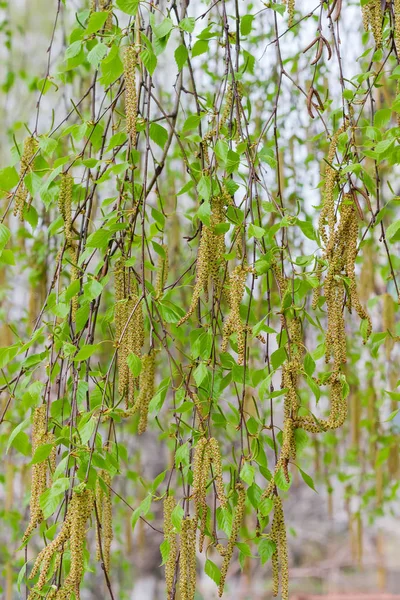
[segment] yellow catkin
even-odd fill
[[[292,27],[294,23],[295,4],[295,0],[287,0],[288,21],[288,27]]]
[[[229,566],[242,523],[245,510],[245,503],[246,495],[244,486],[240,482],[236,486],[236,490],[238,494],[238,498],[233,521],[232,528],[229,539],[223,559],[221,570],[220,585],[219,583],[218,593],[220,597],[223,595],[224,587]]]
[[[69,249],[71,265],[71,283],[79,280],[80,276],[80,270],[78,266],[78,250],[76,244],[72,243]],[[78,296],[76,293],[71,300],[71,318],[74,323],[76,319],[76,314],[78,309],[79,303]]]
[[[14,215],[19,217],[22,222],[24,218],[24,210],[26,206],[28,195],[28,190],[23,180],[26,175],[32,171],[33,160],[38,148],[38,142],[32,136],[25,138],[20,164],[20,184],[15,194],[14,207]]]
[[[180,589],[180,596],[181,600],[193,600],[195,595],[196,583],[196,520],[193,518],[187,517],[183,519],[181,527],[180,544],[180,559],[179,563],[180,571],[179,581]]]
[[[101,561],[100,543],[101,545],[104,567],[108,574],[110,571],[110,553],[113,536],[112,518],[111,483],[111,476],[108,471],[102,470],[99,475],[104,481],[106,489],[103,489],[98,480],[96,483],[96,506],[100,527],[97,531],[96,542],[96,559]]]
[[[233,271],[229,279],[229,289],[228,298],[230,311],[225,321],[223,329],[223,337],[221,351],[226,353],[229,337],[235,332],[237,336],[238,358],[238,364],[243,364],[245,353],[245,337],[246,327],[240,316],[240,305],[244,295],[246,278],[248,274],[254,270],[251,267],[239,265]]]
[[[225,508],[227,504],[222,474],[222,466],[221,455],[218,441],[214,438],[207,439],[203,436],[197,443],[195,450],[193,462],[193,495],[196,513],[195,516],[196,524],[200,516],[199,552],[202,552],[204,543],[207,513],[207,504],[206,500],[208,475],[211,468],[215,483],[216,494],[221,506]]]
[[[337,179],[337,172],[332,165],[334,161],[338,142],[340,136],[345,130],[345,126],[341,126],[332,136],[328,152],[326,169],[325,174],[325,182],[324,189],[323,204],[319,219],[319,231],[322,239],[328,252],[329,247],[332,242],[332,232],[334,231],[336,220],[335,213],[334,190]],[[325,225],[326,221],[331,235],[329,238]]]
[[[49,462],[53,471],[55,467],[55,447],[51,452],[50,457],[38,463],[32,465],[32,476],[30,506],[30,520],[22,540],[24,544],[34,530],[43,520],[43,514],[40,505],[40,497],[46,490],[48,486],[48,482]],[[33,416],[32,439],[32,455],[44,444],[52,444],[54,441],[54,434],[47,432],[46,419],[46,404],[44,404],[34,410]]]
[[[210,462],[209,453],[209,448],[206,437],[201,437],[197,443],[195,449],[193,463],[193,495],[195,506],[195,519],[197,524],[199,517],[201,518],[199,541],[199,551],[202,552],[204,540],[207,511],[206,495],[207,493],[207,476]]]
[[[84,570],[84,552],[86,533],[86,523],[93,509],[94,499],[93,493],[82,484],[74,489],[65,520],[59,533],[54,540],[47,545],[38,555],[30,575],[30,579],[34,578],[40,568],[40,576],[28,599],[33,599],[36,592],[41,591],[46,583],[52,559],[59,550],[63,551],[64,545],[69,539],[71,559],[69,572],[63,584],[55,595],[56,600],[64,600],[75,594],[76,599],[80,599],[80,585]]]
[[[283,600],[288,600],[289,596],[288,587],[289,580],[288,559],[286,532],[282,502],[279,496],[274,496],[274,516],[271,528],[271,538],[277,546],[273,556],[273,595],[277,596],[279,592],[279,581],[280,579],[281,596]]]
[[[215,227],[225,221],[224,206],[227,200],[226,195],[223,194],[219,197],[213,198],[211,205],[210,227],[204,225],[202,229],[196,264],[196,279],[191,302],[188,312],[177,324],[179,326],[186,322],[195,311],[203,289],[207,301],[208,297],[208,285],[210,277],[213,282],[215,291],[217,297],[220,291],[221,285],[219,275],[220,267],[224,260],[223,255],[225,251],[224,233],[215,232]]]
[[[214,438],[210,438],[208,443],[213,474],[215,480],[215,484],[217,496],[221,506],[224,509],[227,505],[227,499],[225,493],[222,472],[222,465],[221,454],[218,441]]]
[[[168,557],[165,566],[165,577],[168,600],[172,600],[172,595],[175,573],[176,563],[178,552],[177,542],[175,529],[172,522],[172,513],[176,505],[174,497],[169,495],[164,498],[164,540],[168,541],[169,550]]]
[[[400,0],[393,0],[394,21],[394,38],[396,50],[398,57],[400,57]]]
[[[139,379],[139,393],[135,403],[132,408],[128,412],[129,416],[139,412],[140,417],[139,420],[138,433],[141,434],[145,432],[147,427],[149,404],[154,394],[155,384],[155,350],[153,349],[147,354],[142,357],[142,367]]]
[[[126,124],[127,132],[130,137],[132,146],[136,146],[137,130],[137,122],[138,102],[136,84],[136,70],[138,63],[138,55],[135,46],[130,46],[126,48],[124,56],[125,95]]]
[[[64,173],[61,177],[58,204],[59,209],[64,221],[64,230],[67,246],[72,245],[72,201],[73,179],[72,175],[68,173]]]
[[[369,9],[369,21],[374,39],[376,46],[378,49],[382,47],[382,23],[383,15],[381,7],[381,0],[372,0],[368,3]]]
[[[167,248],[164,244],[163,248],[164,254],[163,256],[159,255],[158,258],[157,270],[155,288],[155,296],[157,299],[161,297],[163,293],[164,288],[168,275],[168,271],[169,265]]]
[[[128,361],[129,354],[133,353],[137,356],[140,356],[142,347],[144,342],[144,328],[143,309],[139,297],[137,284],[133,277],[129,277],[129,271],[125,266],[124,260],[120,258],[117,262],[115,269],[115,294],[116,300],[115,313],[116,338],[118,346],[117,364],[119,380],[118,387],[119,394],[125,397],[127,407],[132,406],[134,398],[134,391],[137,386],[138,380],[132,374],[128,366]]]

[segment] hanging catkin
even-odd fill
[[[24,218],[24,212],[28,195],[28,190],[23,180],[26,175],[32,171],[33,160],[38,148],[38,142],[32,137],[27,137],[24,141],[23,151],[21,156],[20,167],[20,184],[15,194],[14,207],[14,215],[19,217],[22,222]]]
[[[176,534],[172,521],[172,513],[176,505],[174,497],[169,495],[164,498],[164,540],[168,541],[169,550],[168,557],[165,566],[165,577],[168,600],[172,600],[171,597],[173,588],[176,564],[178,553]]]
[[[145,432],[147,427],[148,414],[149,404],[154,394],[155,382],[155,350],[151,348],[150,352],[142,357],[142,369],[139,378],[139,394],[132,408],[127,411],[128,416],[140,412],[138,431],[139,435]]]
[[[203,290],[205,295],[206,300],[208,300],[208,287],[209,279],[212,279],[217,297],[221,288],[221,284],[219,276],[219,269],[224,260],[223,255],[225,251],[224,233],[214,233],[214,229],[217,225],[225,222],[224,205],[226,202],[225,194],[212,199],[211,204],[211,208],[210,227],[204,225],[202,229],[196,264],[196,279],[191,302],[188,312],[176,325],[179,326],[186,322],[194,312]]]
[[[108,574],[110,571],[110,552],[113,535],[112,516],[111,487],[111,476],[108,471],[102,470],[98,475],[103,479],[105,488],[104,490],[98,479],[96,483],[96,504],[97,514],[100,526],[97,528],[96,543],[96,558],[99,562],[101,559],[102,554],[103,556],[104,567]],[[100,545],[102,552],[101,554]]]
[[[236,490],[238,494],[238,498],[230,536],[223,559],[221,570],[220,585],[219,583],[218,593],[220,597],[223,595],[224,587],[229,566],[233,553],[243,519],[245,508],[245,503],[246,495],[244,486],[240,482],[236,486]]]
[[[271,528],[271,538],[277,547],[272,557],[273,573],[273,595],[278,596],[280,586],[281,590],[281,594],[282,600],[288,600],[289,596],[288,591],[289,576],[286,531],[282,502],[279,496],[275,495],[273,499],[274,503],[274,516]]]
[[[139,357],[144,341],[144,325],[142,304],[139,299],[137,283],[133,276],[129,277],[129,271],[125,266],[125,262],[122,258],[117,261],[114,274],[115,280],[115,295],[116,299],[115,314],[116,337],[118,348],[117,363],[119,380],[118,387],[119,394],[125,397],[127,408],[132,407],[134,400],[134,392],[137,387],[138,379],[134,377],[129,368],[128,363],[128,356],[132,353]]]
[[[65,543],[69,540],[71,557],[70,567],[68,575],[55,596],[56,600],[64,600],[75,594],[77,600],[80,596],[79,591],[84,569],[84,550],[86,534],[86,523],[93,509],[94,498],[93,493],[82,484],[74,490],[63,525],[58,535],[41,551],[37,557],[30,575],[30,579],[34,579],[40,568],[40,576],[29,597],[32,600],[37,591],[41,591],[46,583],[52,559],[58,551],[63,552]]]
[[[136,147],[137,129],[137,122],[138,102],[136,84],[136,70],[138,63],[138,55],[135,46],[130,46],[125,49],[124,60],[125,92],[126,129],[131,141],[132,146]]]
[[[253,271],[252,267],[239,265],[233,271],[229,279],[229,286],[228,299],[230,310],[229,314],[224,324],[223,333],[223,339],[221,349],[222,352],[226,352],[229,338],[235,332],[237,336],[238,358],[238,364],[243,364],[245,353],[245,336],[246,326],[242,321],[240,314],[240,306],[245,290],[245,283],[247,275]]]
[[[180,596],[181,600],[193,600],[194,598],[196,586],[196,521],[194,518],[186,517],[182,520],[180,540],[180,558],[179,562],[180,574],[179,580],[180,592]]]
[[[156,278],[155,289],[155,296],[157,299],[161,297],[163,293],[164,288],[168,275],[168,270],[169,266],[167,246],[163,245],[162,247],[165,255],[159,255],[158,258]]]
[[[55,448],[53,448],[49,457],[42,461],[32,465],[32,470],[30,506],[30,520],[22,540],[24,544],[34,530],[43,520],[43,513],[40,504],[40,497],[46,490],[48,486],[49,461],[53,472],[55,465]],[[54,442],[54,434],[47,432],[46,419],[46,404],[43,404],[34,410],[33,416],[32,437],[32,455],[34,456],[36,451],[45,444],[50,444]]]

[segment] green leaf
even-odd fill
[[[220,583],[221,574],[220,571],[218,567],[214,562],[209,559],[207,559],[205,563],[205,568],[204,570],[206,574],[209,577],[215,582],[218,587]]]
[[[143,63],[143,64],[151,76],[152,75],[153,75],[156,67],[157,65],[157,58],[153,51],[149,50],[150,49],[146,49],[141,52],[140,57]]]
[[[304,481],[310,488],[316,492],[317,492],[314,485],[313,479],[299,467],[298,468],[302,477]]]
[[[2,223],[0,223],[0,251],[3,250],[11,236],[11,233],[7,226]]]
[[[54,444],[41,444],[43,445],[39,445],[34,454],[32,459],[31,464],[37,464],[43,462],[49,457],[54,446]]]
[[[208,371],[206,366],[202,361],[196,368],[194,372],[193,371],[193,376],[196,383],[197,387],[200,387],[202,383],[206,378],[208,374]]]
[[[132,352],[132,353],[129,354],[127,358],[127,362],[128,366],[134,377],[138,377],[142,369],[142,364],[141,360],[137,355]]]
[[[14,440],[20,432],[22,432],[27,426],[30,422],[30,418],[29,417],[26,419],[17,426],[12,432],[8,439],[6,449],[6,454],[7,454]]]
[[[188,51],[186,47],[182,44],[176,48],[174,55],[177,66],[179,71],[181,71],[188,58]]]
[[[209,201],[211,197],[212,185],[210,176],[208,176],[202,175],[197,186],[197,190],[200,198],[206,200],[204,201]]]
[[[273,500],[270,498],[264,498],[259,504],[258,509],[261,515],[264,517],[268,516],[271,511],[272,511],[274,504],[273,505]]]
[[[0,192],[7,192],[17,185],[19,180],[19,175],[14,167],[7,167],[0,170]]]
[[[179,28],[184,31],[191,33],[194,31],[195,25],[195,18],[193,17],[189,17],[182,19],[179,24]]]
[[[274,370],[276,370],[285,362],[286,358],[286,352],[284,348],[282,347],[273,352],[271,356],[271,363],[273,367]]]
[[[86,360],[91,356],[97,351],[99,350],[100,346],[101,345],[95,345],[87,344],[89,345],[85,345],[81,348],[73,359],[75,361],[82,361]]]
[[[91,438],[96,427],[96,420],[90,414],[88,419],[84,418],[79,425],[78,430],[82,444],[86,444]]]
[[[398,231],[400,228],[400,220],[399,220],[392,223],[390,224],[386,230],[386,238],[390,240],[388,241],[392,241],[392,239]]]
[[[139,0],[116,0],[116,4],[118,8],[127,14],[132,16],[136,15],[137,10],[139,5]]]
[[[170,543],[168,539],[168,538],[163,540],[163,541],[160,545],[160,551],[162,559],[162,562],[160,566],[164,565],[168,560],[168,559],[170,552]]]
[[[252,24],[254,19],[254,15],[253,15],[248,14],[241,17],[240,26],[240,32],[242,36],[246,36],[250,34],[252,29]]]
[[[102,29],[108,17],[109,13],[106,11],[99,11],[97,12],[92,12],[89,18],[88,24],[86,28],[86,35],[90,35]]]
[[[261,227],[257,226],[252,223],[250,223],[248,230],[249,234],[249,238],[250,240],[253,236],[257,239],[262,239],[262,238],[265,234],[265,230]]]
[[[94,232],[88,236],[86,246],[89,248],[97,248],[102,249],[106,247],[114,234],[110,231],[104,228],[101,228]]]
[[[171,514],[171,521],[173,525],[179,533],[181,530],[181,525],[184,515],[184,511],[180,504],[177,504],[174,508]]]
[[[157,123],[151,123],[149,129],[150,138],[163,149],[164,149],[166,143],[168,139],[168,133],[166,129],[162,126]]]
[[[177,469],[182,463],[182,466],[187,466],[189,463],[189,447],[187,442],[177,448],[175,455],[175,465]]]
[[[258,551],[260,558],[261,564],[264,565],[272,556],[276,551],[276,543],[271,540],[267,538],[263,538],[258,546]]]
[[[245,462],[240,472],[240,478],[246,483],[250,486],[251,486],[254,480],[255,476],[255,468],[247,462]]]
[[[65,59],[68,59],[67,60],[76,56],[79,54],[82,48],[82,40],[78,40],[74,42],[66,49],[65,54]]]
[[[205,40],[199,40],[193,45],[192,52],[192,57],[195,57],[207,52],[209,46],[209,42]]]
[[[171,31],[173,27],[173,23],[171,19],[167,17],[163,21],[160,25],[151,27],[156,38],[158,39],[166,37]]]
[[[101,61],[107,53],[107,47],[106,45],[102,43],[98,43],[97,45],[93,47],[91,51],[88,54],[87,59],[89,63],[97,69],[98,66]]]

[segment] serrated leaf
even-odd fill
[[[100,11],[96,12],[92,12],[89,18],[88,24],[86,28],[86,35],[90,35],[102,29],[109,15],[108,11]]]
[[[151,123],[149,129],[150,138],[158,145],[159,145],[163,150],[168,139],[168,133],[166,129],[162,126],[157,123]]]
[[[197,185],[197,190],[200,198],[208,202],[209,201],[211,197],[212,185],[210,176],[208,176],[202,175]]]
[[[206,561],[204,570],[206,574],[209,577],[215,582],[218,587],[220,583],[221,574],[219,569],[215,563],[209,559],[206,560]]]
[[[298,468],[302,477],[304,481],[313,491],[317,492],[312,478],[305,472],[299,467]]]
[[[32,465],[37,464],[43,462],[49,457],[54,446],[53,444],[42,444],[37,447],[37,448],[33,456],[31,463]]]
[[[157,65],[157,58],[153,51],[149,50],[150,49],[146,49],[141,52],[140,57],[143,63],[143,64],[151,76],[152,75],[153,75],[156,67]]]
[[[181,44],[181,45],[177,47],[174,54],[175,60],[176,63],[179,71],[181,71],[188,58],[188,51],[185,45]]]
[[[118,8],[127,14],[132,16],[136,15],[137,10],[139,5],[139,0],[116,0],[116,4]]]
[[[95,46],[94,46],[87,56],[87,59],[90,64],[96,68],[107,53],[107,47],[104,43],[99,43]]]
[[[142,369],[142,364],[141,360],[137,355],[132,352],[132,353],[129,354],[127,358],[127,362],[128,366],[134,377],[138,377]]]
[[[272,556],[276,551],[276,543],[271,540],[267,538],[263,538],[258,546],[258,551],[260,558],[261,564],[264,565]]]

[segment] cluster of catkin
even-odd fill
[[[23,537],[22,543],[25,543],[34,530],[43,520],[43,514],[40,505],[40,496],[45,492],[48,487],[49,481],[49,471],[54,472],[55,468],[56,454],[56,450],[54,446],[49,457],[42,461],[32,465],[30,508],[30,520]],[[32,438],[32,454],[34,455],[39,448],[45,444],[53,444],[55,439],[53,434],[47,431],[46,412],[47,404],[43,404],[39,407],[35,408],[33,415]]]
[[[213,282],[216,298],[221,290],[221,283],[219,275],[220,266],[224,263],[225,242],[223,233],[217,233],[214,231],[216,226],[225,222],[225,215],[224,206],[226,203],[226,194],[211,199],[211,209],[210,226],[203,225],[196,263],[196,279],[191,302],[188,312],[176,325],[179,326],[186,322],[195,311],[202,292],[203,291],[207,302],[208,300],[208,287],[210,278]]]
[[[131,45],[126,48],[124,58],[125,97],[126,127],[133,148],[136,144],[137,134],[137,124],[138,102],[136,79],[136,71],[138,64],[138,55],[136,47]]]
[[[223,595],[224,587],[229,566],[233,553],[243,519],[245,510],[245,506],[246,494],[245,489],[242,483],[236,483],[236,489],[238,498],[230,535],[227,545],[223,550],[219,548],[220,553],[223,555],[223,563],[221,569],[221,574],[218,592],[220,597]]]
[[[188,516],[183,519],[181,525],[179,551],[178,550],[177,533],[172,521],[172,514],[176,506],[173,496],[167,495],[164,500],[164,539],[168,544],[168,555],[165,566],[165,576],[168,600],[173,600],[176,582],[175,578],[177,562],[179,555],[179,580],[180,596],[181,600],[194,600],[196,588],[196,532],[197,526],[196,519]]]
[[[71,174],[67,173],[63,173],[61,177],[58,201],[58,205],[60,213],[64,221],[64,231],[66,243],[66,246],[70,256],[71,265],[71,282],[75,281],[79,279],[78,256],[78,251],[76,243],[73,237],[72,224],[72,204],[73,178]],[[71,301],[71,317],[74,322],[76,317],[76,312],[78,308],[78,296],[75,294]]]
[[[276,547],[272,557],[273,591],[273,596],[276,597],[279,593],[279,589],[281,589],[281,596],[282,600],[288,600],[289,596],[288,586],[289,582],[288,555],[285,523],[282,502],[279,496],[276,494],[273,498],[274,506],[274,515],[271,527],[271,539],[275,544]]]
[[[175,498],[171,495],[167,495],[164,500],[163,510],[164,516],[164,540],[166,540],[168,544],[168,557],[165,566],[165,577],[167,593],[167,599],[172,598],[172,593],[174,584],[177,556],[178,558],[178,548],[176,532],[172,522],[172,513],[176,506]]]
[[[118,390],[120,395],[125,397],[127,408],[133,406],[135,389],[137,388],[138,382],[131,372],[128,365],[128,357],[132,353],[139,357],[144,341],[144,328],[143,311],[139,296],[137,283],[133,276],[125,265],[125,261],[122,258],[117,261],[114,274],[115,280],[115,295],[116,299],[115,312],[116,340],[118,351],[117,361],[119,380]]]
[[[23,180],[28,173],[32,171],[32,166],[33,160],[38,148],[38,142],[34,137],[30,136],[24,140],[23,152],[21,156],[20,167],[20,181],[19,186],[15,194],[14,212],[14,216],[18,216],[22,222],[24,218],[24,212],[27,202],[28,194],[28,190]]]
[[[56,557],[56,563],[60,560],[68,541],[71,555],[69,572],[62,585],[57,591],[54,597],[57,600],[68,600],[74,593],[76,600],[80,599],[80,586],[84,570],[84,552],[86,536],[86,524],[92,512],[94,503],[94,496],[92,491],[86,488],[84,483],[74,489],[68,508],[67,513],[59,534],[41,551],[37,557],[30,575],[31,580],[40,572],[39,578],[28,599],[33,600],[46,584],[53,557]]]
[[[284,421],[282,437],[282,444],[280,454],[275,466],[274,475],[266,489],[263,493],[263,498],[271,497],[275,489],[275,477],[278,471],[282,471],[287,482],[290,482],[288,469],[289,461],[296,458],[295,428],[301,427],[301,418],[298,417],[299,402],[297,389],[299,376],[302,369],[303,345],[302,341],[301,320],[294,317],[288,326],[288,331],[289,335],[287,345],[287,352],[288,358],[285,362],[282,368],[282,373],[281,388],[286,390],[284,401]]]
[[[371,1],[362,5],[362,18],[365,31],[371,29],[374,39],[377,48],[381,48],[382,44],[382,28],[383,14],[381,6],[381,0],[369,0]],[[396,19],[396,32],[398,25],[397,26],[398,16]],[[396,13],[396,3],[395,5],[395,15]]]
[[[163,245],[162,247],[164,254],[158,256],[157,269],[156,275],[155,290],[155,298],[157,299],[161,297],[165,286],[168,275],[169,264],[168,253],[166,245]]]
[[[197,443],[195,448],[193,470],[193,497],[195,505],[195,516],[196,524],[200,518],[199,552],[202,552],[204,543],[207,515],[207,504],[206,499],[209,473],[212,468],[212,474],[215,484],[216,493],[219,501],[222,507],[226,507],[227,503],[223,482],[221,456],[218,441],[212,437],[208,439],[204,435]]]
[[[245,289],[245,282],[248,274],[254,272],[253,268],[245,265],[238,265],[233,271],[230,276],[229,281],[228,300],[230,311],[224,323],[223,332],[223,337],[221,349],[224,353],[227,349],[229,338],[235,332],[237,336],[237,341],[238,363],[243,365],[245,354],[245,340],[246,326],[242,321],[240,314],[240,307]]]
[[[96,491],[95,496],[97,519],[96,546],[96,560],[102,560],[106,571],[110,573],[110,552],[113,536],[112,517],[111,484],[111,476],[108,471],[102,470],[99,475],[103,481],[103,486],[98,477],[96,484]]]
[[[151,349],[148,354],[142,355],[142,369],[139,378],[139,393],[135,402],[131,408],[127,412],[127,416],[135,414],[139,411],[139,422],[138,431],[139,435],[145,432],[147,428],[148,412],[150,402],[154,394],[155,380],[155,350]]]

